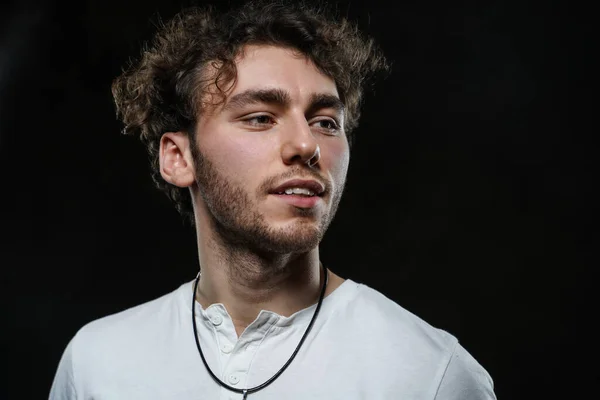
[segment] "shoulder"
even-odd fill
[[[77,334],[80,338],[91,339],[99,337],[106,339],[107,335],[112,336],[127,336],[127,333],[142,332],[156,325],[163,324],[163,318],[176,318],[177,316],[175,312],[179,306],[180,296],[181,289],[188,284],[184,284],[179,288],[158,298],[135,306],[111,315],[106,316],[93,321],[83,326]]]
[[[413,372],[418,379],[432,382],[436,400],[494,400],[493,383],[489,374],[463,347],[455,336],[444,330],[435,327],[390,299],[380,292],[363,284],[358,284],[357,292],[349,307],[356,315],[362,316],[364,323],[354,324],[365,330],[364,339],[376,347],[385,342],[390,364],[403,366]]]
[[[495,400],[494,385],[492,378],[489,374],[475,359],[471,354],[458,343],[453,352],[442,379],[439,386],[435,399],[438,400],[456,400],[460,399],[475,400]]]
[[[183,303],[183,293],[190,282],[161,297],[108,316],[95,320],[83,326],[75,335],[71,341],[71,349],[74,368],[86,370],[86,366],[92,359],[95,366],[110,365],[117,358],[124,359],[124,354],[133,359],[143,359],[148,349],[165,342],[173,333],[173,328],[178,326],[182,320],[187,319],[188,310]]]
[[[146,367],[153,362],[164,353],[169,354],[169,349],[164,349],[166,343],[180,332],[181,321],[187,321],[191,312],[191,282],[187,282],[172,292],[158,298],[117,313],[95,320],[83,326],[73,337],[64,351],[52,385],[50,399],[71,399],[87,397],[93,390],[108,391],[117,382],[137,373],[140,367]],[[190,306],[186,307],[184,301],[188,290],[190,295]]]
[[[448,332],[433,326],[421,318],[400,305],[380,292],[364,284],[358,284],[357,293],[353,300],[352,308],[364,315],[365,321],[368,325],[377,327],[374,334],[384,335],[393,341],[422,350],[436,352],[449,358],[458,340]]]

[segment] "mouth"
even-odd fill
[[[322,199],[320,196],[314,195],[311,196],[302,194],[288,194],[272,193],[271,195],[278,198],[284,202],[288,204],[299,208],[308,209],[315,207]]]
[[[270,191],[270,194],[291,205],[301,208],[311,208],[316,206],[321,200],[325,193],[325,186],[322,184],[314,180],[307,180],[293,179],[295,180],[290,180]]]
[[[270,191],[271,194],[290,195],[315,196],[322,196],[325,192],[325,186],[319,182],[315,180],[311,180],[293,179],[286,182],[275,188]]]
[[[289,188],[282,191],[273,193],[271,194],[284,195],[303,196],[310,197],[317,196],[317,193],[309,189],[305,188]]]

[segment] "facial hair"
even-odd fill
[[[201,195],[211,216],[213,227],[223,245],[230,247],[246,248],[252,251],[278,254],[301,253],[310,251],[320,243],[338,208],[344,188],[344,182],[334,187],[307,166],[299,166],[290,170],[283,175],[267,179],[258,187],[253,196],[239,184],[224,177],[213,163],[193,143],[192,147],[197,183]],[[322,216],[318,224],[299,222],[290,227],[276,229],[268,224],[264,215],[259,212],[257,200],[265,197],[266,193],[277,183],[293,177],[306,177],[307,175],[324,183],[331,203],[330,208]],[[299,216],[309,216],[313,211],[297,208]]]

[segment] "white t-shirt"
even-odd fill
[[[294,360],[276,380],[258,392],[248,394],[248,400],[356,400],[360,399],[377,400],[496,400],[491,377],[459,343],[454,336],[431,326],[372,288],[347,279],[342,285],[325,298],[314,325]],[[242,395],[221,387],[208,373],[195,344],[191,309],[193,286],[192,280],[163,297],[87,324],[73,338],[63,354],[49,396],[51,400],[149,400],[158,399],[181,400],[242,400]],[[213,304],[205,310],[195,301],[199,339],[206,360],[215,375],[232,387],[243,389],[259,385],[271,378],[285,363],[294,351],[314,313],[316,304],[287,317],[263,310],[238,338],[232,321],[222,304]]]

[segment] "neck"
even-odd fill
[[[223,303],[233,321],[239,336],[247,326],[255,320],[261,310],[268,310],[284,316],[289,316],[298,311],[315,304],[318,300],[324,279],[319,260],[318,247],[304,253],[294,254],[261,254],[247,248],[228,246],[222,242],[199,235],[198,241],[201,275],[196,298],[204,308],[216,303]],[[335,280],[332,286],[336,286]]]

